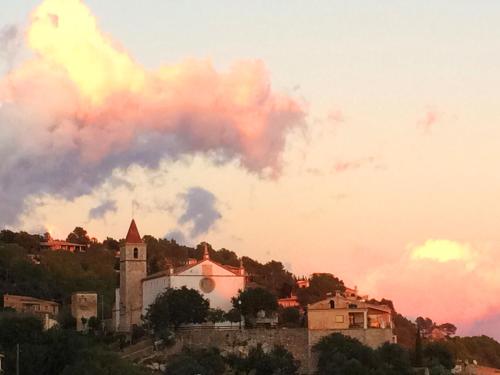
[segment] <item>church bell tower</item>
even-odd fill
[[[119,330],[125,332],[130,332],[133,325],[141,325],[141,317],[143,298],[142,281],[147,275],[147,249],[139,234],[135,221],[132,219],[126,238],[125,243],[120,249],[120,281]]]

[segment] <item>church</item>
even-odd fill
[[[246,274],[243,266],[237,267],[232,267],[220,264],[211,260],[206,245],[202,259],[190,262],[181,267],[172,267],[151,275],[147,275],[147,246],[142,239],[134,220],[132,220],[124,244],[120,249],[120,284],[115,293],[115,303],[113,311],[114,326],[117,331],[130,332],[133,326],[142,324],[141,316],[146,314],[147,309],[166,288],[180,288],[184,286],[197,290],[210,301],[210,308],[217,308],[228,312],[232,307],[231,299],[245,288]]]

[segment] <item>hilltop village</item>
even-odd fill
[[[214,250],[206,241],[191,249],[171,240],[142,235],[133,219],[123,240],[107,239],[101,243],[91,237],[79,226],[64,240],[54,240],[48,233],[42,236],[4,230],[0,235],[0,285],[2,308],[0,315],[0,368],[10,373],[20,366],[23,374],[96,374],[100,373],[141,374],[155,373],[176,374],[342,374],[346,373],[409,374],[417,372],[436,374],[479,372],[480,365],[500,367],[500,344],[489,338],[462,338],[455,336],[456,327],[450,323],[439,324],[421,316],[414,322],[398,314],[392,301],[371,299],[332,274],[316,273],[306,277],[293,275],[277,260],[264,264],[226,249]],[[70,352],[47,365],[48,358],[59,350]],[[488,349],[488,356],[478,350],[478,346]],[[87,363],[82,370],[79,362]]]

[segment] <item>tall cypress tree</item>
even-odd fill
[[[417,331],[415,343],[415,366],[418,367],[422,367],[423,365],[423,355],[422,342],[420,329],[418,326]]]

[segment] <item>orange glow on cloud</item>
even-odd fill
[[[156,71],[148,71],[138,64],[121,48],[99,30],[96,19],[81,0],[45,0],[32,14],[27,36],[28,46],[36,53],[36,57],[10,73],[10,77],[0,85],[0,98],[42,113],[36,114],[65,128],[65,133],[70,133],[82,157],[88,162],[100,161],[114,151],[128,149],[139,132],[173,133],[188,142],[188,151],[209,151],[222,150],[230,156],[237,156],[248,169],[258,171],[269,167],[276,171],[279,167],[279,158],[284,145],[285,130],[301,122],[303,114],[302,105],[289,97],[272,92],[267,71],[261,61],[244,61],[235,63],[227,73],[218,73],[208,61],[189,60],[177,65],[164,65]],[[96,137],[101,140],[99,147],[94,144]]]
[[[95,102],[99,103],[115,91],[139,91],[144,87],[145,79],[145,72],[133,62],[126,52],[118,50],[109,39],[105,38],[98,28],[97,22],[87,7],[80,0],[46,0],[32,14],[28,37],[29,46],[45,61],[64,68],[70,78],[78,87],[82,95]]]
[[[199,153],[212,157],[219,163],[237,159],[246,170],[266,175],[279,175],[281,168],[281,156],[289,129],[302,125],[304,116],[303,104],[288,96],[272,91],[268,73],[263,63],[257,60],[235,62],[226,72],[218,73],[209,61],[191,59],[175,65],[164,65],[155,71],[146,70],[99,29],[97,20],[81,0],[45,0],[32,13],[27,33],[27,46],[33,50],[35,56],[9,72],[7,76],[0,79],[0,113],[10,144],[16,145],[0,176],[0,198],[12,206],[0,213],[0,223],[14,223],[23,208],[25,198],[41,193],[54,194],[68,198],[87,194],[117,168],[126,168],[133,164],[154,168],[163,158],[174,159]],[[27,180],[19,181],[24,189],[13,189],[16,169],[39,165],[38,169],[26,172]],[[70,174],[65,163],[71,163]],[[29,140],[22,134],[30,134]]]
[[[411,256],[412,259],[428,259],[440,262],[445,262],[457,260],[468,260],[471,255],[471,250],[469,245],[447,240],[428,240],[423,245],[413,248]]]
[[[482,249],[474,247],[468,244],[444,239],[428,240],[420,246],[409,246],[408,253],[396,262],[379,267],[372,277],[371,283],[376,293],[393,299],[401,312],[409,316],[416,314],[429,317],[439,322],[450,322],[455,323],[466,330],[474,321],[478,321],[494,312],[498,312],[500,308],[500,302],[497,297],[500,293],[500,277],[497,266],[492,260],[492,251],[488,248]]]

